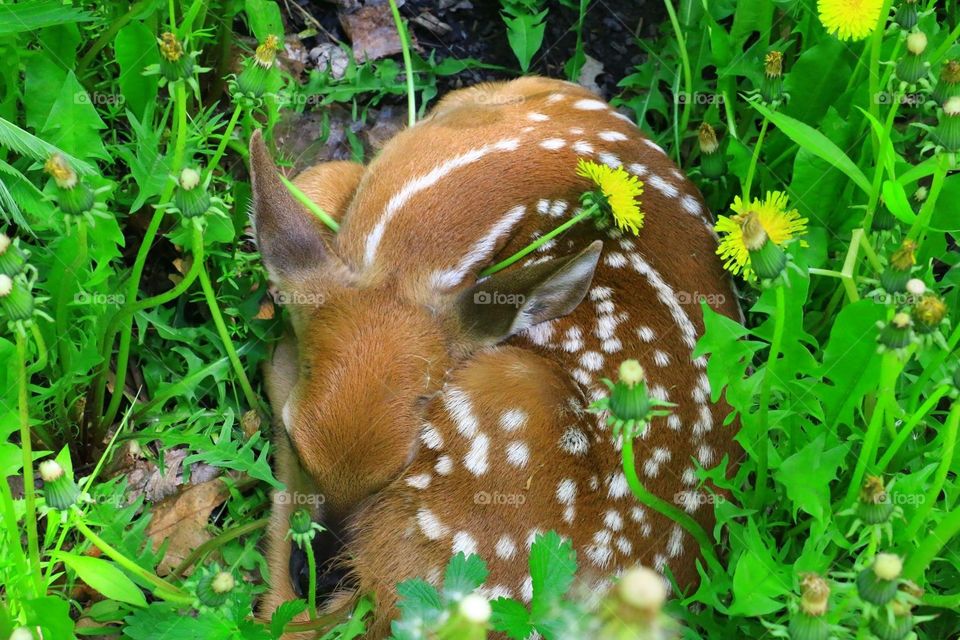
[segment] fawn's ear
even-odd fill
[[[253,210],[251,219],[260,253],[272,280],[282,288],[293,285],[327,261],[329,252],[323,239],[319,221],[294,198],[282,181],[259,130],[251,136],[249,158],[253,200]]]
[[[552,260],[525,268],[497,273],[479,282],[462,294],[457,303],[461,326],[469,338],[482,344],[495,344],[537,324],[566,315],[574,310],[584,298],[589,288],[602,248],[602,241],[596,240],[578,254]]]

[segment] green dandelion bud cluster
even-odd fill
[[[890,521],[894,513],[895,509],[882,479],[877,476],[868,476],[860,492],[856,510],[857,517],[868,525],[875,525],[884,524]]]
[[[871,632],[880,640],[905,640],[911,634],[914,623],[910,605],[895,599],[890,605],[889,612],[882,612],[872,619],[869,626]]]
[[[941,70],[937,84],[931,97],[937,104],[942,105],[952,98],[960,97],[960,61],[956,60],[948,60],[944,64]]]
[[[799,608],[790,618],[788,629],[791,640],[828,640],[832,634],[832,625],[823,617],[828,608],[830,588],[826,580],[814,572],[801,575],[801,596]]]
[[[265,95],[275,93],[279,87],[280,81],[280,71],[276,64],[276,56],[281,47],[280,38],[271,33],[257,48],[254,55],[244,61],[241,73],[231,80],[231,89],[235,99],[240,100],[245,100],[255,103]]]
[[[48,507],[59,510],[66,510],[72,507],[77,501],[81,493],[80,488],[73,479],[62,467],[59,463],[52,459],[41,462],[39,466],[39,473],[43,483],[44,496]]]
[[[911,278],[911,272],[916,263],[916,257],[917,243],[906,239],[899,249],[892,254],[888,264],[880,278],[881,287],[889,294],[905,293],[907,284]]]
[[[764,101],[773,104],[779,103],[784,98],[783,83],[783,54],[779,51],[771,51],[765,56],[764,63],[764,74],[761,81],[760,94]]]
[[[880,330],[878,337],[878,351],[883,352],[890,351],[901,353],[913,342],[915,336],[913,328],[913,323],[910,314],[901,311],[895,314],[889,322],[879,322],[878,326]]]
[[[712,179],[718,178],[724,175],[726,170],[725,154],[721,148],[715,131],[711,125],[705,122],[699,127],[698,140],[700,152],[701,171],[704,177]]]
[[[95,190],[88,186],[84,180],[80,178],[64,156],[59,153],[53,153],[44,164],[44,171],[54,179],[54,198],[58,207],[63,213],[69,230],[70,224],[82,218],[90,225],[94,224],[97,217],[106,218],[108,215],[105,203],[98,201],[97,196],[109,190],[108,185]]]
[[[871,566],[861,571],[856,578],[857,591],[863,601],[879,606],[883,606],[892,601],[898,592],[903,565],[902,560],[899,556],[888,553],[878,553]]]
[[[631,359],[622,362],[619,369],[619,379],[615,383],[607,378],[602,380],[610,392],[608,396],[592,403],[589,409],[594,412],[608,411],[607,424],[611,426],[615,437],[623,436],[630,438],[640,434],[653,417],[670,415],[669,408],[677,405],[653,397],[649,394],[645,379],[645,373],[638,361]]]
[[[182,222],[188,225],[193,224],[203,226],[205,216],[209,214],[219,215],[223,217],[227,215],[225,211],[227,205],[218,197],[211,195],[208,188],[211,179],[203,180],[199,171],[189,167],[182,170],[179,175],[174,177],[176,185],[173,196],[172,201],[163,206],[168,210],[179,213],[182,217]]]
[[[0,317],[5,318],[12,329],[22,331],[36,315],[49,318],[46,314],[37,309],[32,291],[37,271],[27,262],[28,254],[20,248],[18,240],[9,238],[6,234],[0,233]]]
[[[925,33],[920,30],[909,34],[907,38],[907,50],[897,64],[896,69],[897,78],[902,82],[911,85],[928,75],[930,64],[926,58],[926,51],[928,44],[928,39]]]
[[[908,31],[914,28],[919,23],[919,15],[917,7],[917,0],[903,0],[898,7],[895,16],[895,21],[903,30]]]
[[[191,77],[194,70],[194,61],[192,56],[186,53],[182,44],[173,32],[164,32],[158,40],[161,54],[160,69],[161,74],[167,81],[172,82]]]
[[[947,307],[943,299],[933,292],[928,292],[923,294],[913,306],[911,312],[911,316],[915,331],[920,335],[927,335],[931,334],[937,330],[946,317],[947,311]]]
[[[226,605],[237,584],[234,575],[215,564],[209,567],[204,567],[197,573],[201,574],[196,581],[194,589],[195,603],[195,608],[202,612],[220,609]]]
[[[296,510],[290,515],[288,520],[289,528],[288,535],[298,546],[303,547],[310,544],[313,540],[316,534],[324,530],[322,526],[314,521],[308,510],[300,508]]]
[[[877,209],[871,223],[871,228],[875,231],[888,231],[894,229],[897,225],[897,219],[885,205],[882,198],[881,199],[880,205]]]
[[[6,234],[0,233],[0,274],[12,277],[22,272],[26,266],[26,262],[27,256],[19,246],[17,242],[7,236]]]
[[[944,102],[938,125],[932,132],[932,139],[935,144],[941,147],[949,153],[957,153],[960,149],[960,96],[953,96]]]

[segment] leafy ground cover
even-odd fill
[[[293,601],[266,622],[250,616],[267,577],[260,542],[274,479],[257,367],[281,321],[246,229],[250,190],[243,166],[247,138],[256,127],[271,134],[302,118],[349,156],[368,159],[385,112],[422,114],[442,91],[465,82],[538,70],[596,85],[691,174],[716,214],[727,265],[742,279],[743,325],[709,312],[698,352],[709,357],[709,382],[735,409],[744,456],[699,473],[725,492],[711,497],[718,526],[705,534],[718,562],[703,565],[700,588],[666,600],[644,573],[627,575],[630,587],[589,599],[574,586],[575,554],[557,535],[544,535],[529,552],[534,602],[484,601],[470,595],[486,578],[482,558],[453,557],[440,590],[417,580],[397,586],[404,599],[395,637],[483,637],[491,628],[521,639],[535,629],[545,637],[824,638],[947,639],[960,633],[960,490],[956,449],[960,418],[958,351],[960,195],[960,8],[930,0],[683,0],[658,6],[642,30],[636,10],[596,1],[505,0],[472,20],[468,8],[412,2],[399,11],[422,47],[400,55],[358,61],[345,39],[331,6],[257,0],[73,3],[35,0],[0,5],[0,230],[0,471],[0,637],[276,638],[307,605]],[[319,619],[306,625],[328,638],[358,638],[372,603],[362,600],[350,621]],[[452,37],[423,16],[429,12],[452,24]],[[597,43],[611,19],[619,38]]]

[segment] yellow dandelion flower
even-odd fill
[[[734,274],[741,274],[746,280],[754,280],[756,276],[750,264],[749,250],[745,241],[743,223],[748,220],[759,224],[771,242],[780,247],[806,231],[807,219],[803,218],[796,209],[788,209],[788,196],[782,192],[769,192],[763,201],[755,198],[751,203],[747,204],[738,196],[731,207],[735,215],[719,217],[715,226],[716,232],[722,236],[716,253],[724,260],[724,268]]]
[[[861,40],[867,37],[877,28],[882,8],[884,4],[884,0],[818,0],[818,7],[820,20],[828,32],[842,40]]]
[[[639,198],[643,191],[643,183],[635,176],[629,174],[621,167],[614,168],[601,164],[580,158],[576,170],[577,175],[591,180],[598,188],[620,230],[628,230],[635,235],[639,234],[639,230],[643,225],[644,215],[640,208]]]

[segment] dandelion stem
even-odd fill
[[[596,214],[599,210],[599,205],[595,203],[585,209],[580,213],[539,238],[508,258],[485,269],[480,272],[479,277],[486,277],[504,269],[515,263],[561,233],[565,231],[579,222]]]
[[[256,408],[259,404],[258,398],[251,386],[223,319],[207,270],[201,265],[198,275],[210,313],[239,383],[246,399],[249,408]],[[194,226],[193,239],[193,245],[194,253],[203,250],[203,237],[198,226]]]
[[[690,61],[683,31],[679,22],[677,14],[671,0],[663,0],[677,42],[681,60],[686,97],[684,101],[679,126],[676,130],[677,141],[675,151],[677,162],[680,165],[680,141],[688,126],[690,118],[690,111],[693,105],[693,79]]]
[[[27,370],[28,375],[31,375],[46,368],[48,361],[48,353],[43,335],[36,322],[30,324],[30,328],[38,351],[38,358]]]
[[[35,591],[38,596],[44,592],[40,561],[33,462],[32,439],[29,423],[28,386],[26,363],[27,353],[26,335],[19,329],[16,333],[18,400],[18,410],[23,470],[25,512],[24,517],[27,534],[30,569],[34,582]],[[0,481],[6,483],[6,479]]]
[[[209,184],[209,181],[224,154],[243,109],[239,100],[236,104],[230,119],[221,137],[217,148],[209,163],[201,184],[205,186]]]
[[[913,430],[923,419],[928,413],[936,407],[942,397],[948,393],[951,387],[948,385],[943,385],[938,388],[930,395],[922,406],[909,418],[879,461],[877,467],[879,472],[883,472],[893,459],[910,436]]]
[[[302,204],[328,227],[336,233],[339,231],[339,223],[334,219],[291,181],[281,175],[280,177],[282,181],[296,200]]]
[[[389,0],[389,3],[398,34],[400,39],[406,79],[406,87],[408,107],[408,126],[413,127],[416,123],[415,87],[408,33],[399,11],[397,4],[395,0]]]
[[[270,518],[261,518],[222,532],[218,535],[196,547],[170,574],[174,576],[180,576],[201,558],[212,550],[219,548],[227,542],[264,528],[269,524]]]
[[[907,238],[916,241],[918,245],[922,245],[926,234],[929,228],[933,212],[942,190],[951,165],[949,154],[943,152],[939,157],[928,196],[908,233]]]
[[[743,193],[742,197],[745,202],[750,202],[750,195],[753,181],[756,173],[759,157],[769,125],[769,119],[765,116],[763,119],[761,127],[748,170],[747,176],[743,185]]]
[[[755,508],[762,508],[766,503],[766,492],[767,478],[769,471],[768,451],[769,417],[769,407],[772,382],[775,377],[775,367],[779,357],[785,330],[786,308],[784,285],[777,285],[775,292],[774,331],[771,341],[767,361],[762,380],[759,397],[759,445],[757,449],[757,465],[756,488],[754,502]]]
[[[308,603],[310,614],[310,619],[314,621],[317,617],[316,600],[317,585],[316,582],[316,560],[312,544],[308,542],[302,545],[306,554],[308,563]]]
[[[675,506],[648,491],[641,482],[636,472],[633,444],[633,438],[624,435],[621,454],[624,472],[628,485],[636,498],[642,504],[654,510],[680,525],[698,542],[703,556],[711,572],[720,573],[724,571],[714,550],[712,542],[704,529],[690,516]]]
[[[947,348],[939,351],[935,357],[928,363],[924,366],[923,370],[912,386],[913,388],[910,399],[910,406],[915,408],[919,401],[919,397],[932,377],[939,374],[939,370],[946,360],[954,351],[960,343],[960,326],[956,326],[947,341]]]
[[[954,401],[946,420],[943,432],[942,454],[940,462],[923,500],[918,507],[907,527],[903,535],[903,540],[912,540],[915,536],[933,509],[945,483],[953,461],[957,437],[960,426],[960,401]]]

